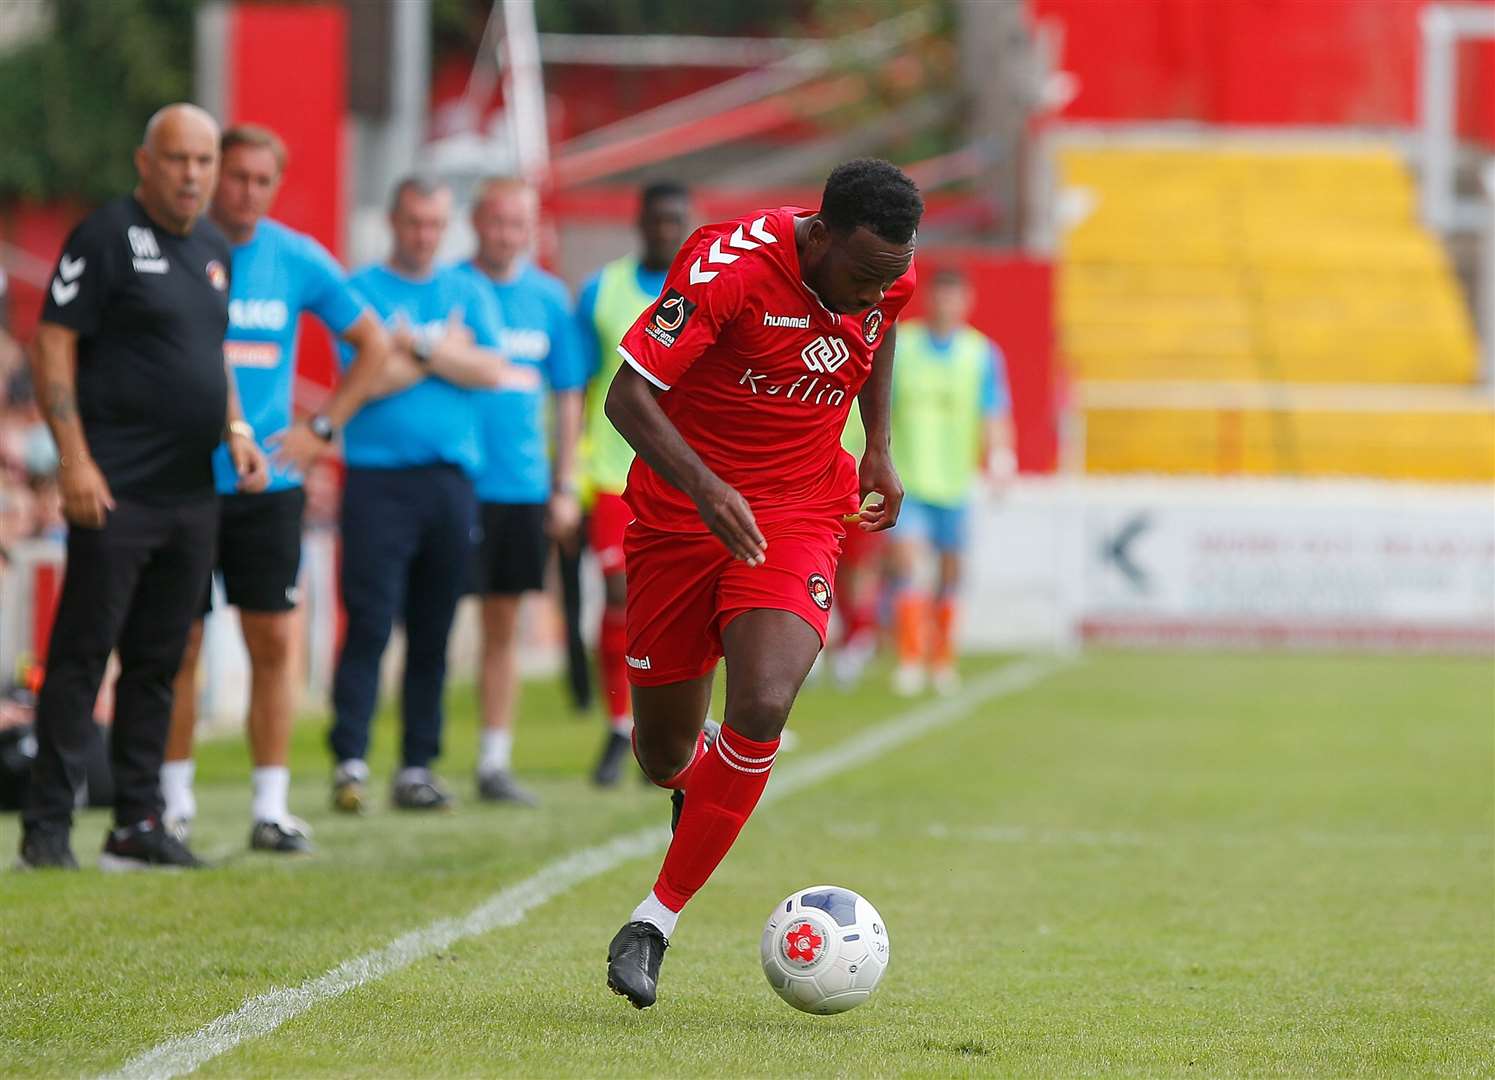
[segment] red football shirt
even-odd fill
[[[627,362],[663,392],[658,399],[663,411],[709,468],[746,498],[760,523],[851,514],[860,507],[856,462],[839,444],[851,406],[870,373],[873,354],[913,291],[915,277],[912,265],[874,308],[853,317],[827,310],[801,279],[794,229],[795,219],[813,211],[783,206],[697,229],[682,247],[672,265],[661,297],[638,318],[617,348]],[[624,497],[640,524],[679,533],[707,531],[691,499],[636,457]]]

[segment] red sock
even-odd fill
[[[600,677],[606,700],[605,705],[610,720],[616,721],[629,715],[631,707],[626,658],[626,625],[624,612],[605,608],[602,617],[599,639],[599,661]]]
[[[683,811],[653,891],[655,896],[667,907],[678,912],[703,885],[724,858],[762,795],[780,741],[760,742],[747,739],[724,725],[712,751],[699,759],[691,773]]]
[[[855,601],[843,608],[844,628],[843,638],[846,645],[858,645],[875,635],[877,620],[876,597],[869,600]]]
[[[685,787],[695,767],[706,751],[707,745],[704,730],[698,736],[694,752],[691,761],[675,775],[663,781],[656,781],[656,786],[669,789],[679,789]],[[637,760],[637,728],[632,732],[632,742],[634,754]]]

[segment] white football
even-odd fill
[[[867,1000],[878,985],[889,963],[889,938],[882,917],[866,899],[851,890],[831,885],[816,885],[795,892],[777,905],[767,922],[761,940],[761,960],[766,977],[777,994],[796,1009],[815,1014],[843,1013]]]

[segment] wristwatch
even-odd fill
[[[237,419],[229,422],[226,427],[227,436],[240,436],[252,442],[256,441],[253,427],[246,421],[242,419]]]
[[[321,414],[315,414],[308,418],[308,427],[314,435],[324,442],[331,443],[335,434],[335,428],[329,418]]]

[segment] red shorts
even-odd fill
[[[887,536],[886,532],[869,532],[860,528],[854,521],[847,524],[841,564],[844,569],[850,569],[868,566],[875,566],[882,554]]]
[[[723,654],[721,632],[738,614],[757,609],[785,610],[801,616],[825,642],[832,603],[832,589],[844,531],[839,522],[799,521],[760,526],[768,542],[765,564],[753,568],[733,558],[714,535],[657,531],[634,523],[627,528],[627,660],[630,683],[645,687],[695,679],[711,671]]]
[[[598,493],[591,511],[588,541],[594,552],[604,575],[622,573],[625,567],[625,529],[635,516],[620,494]]]

